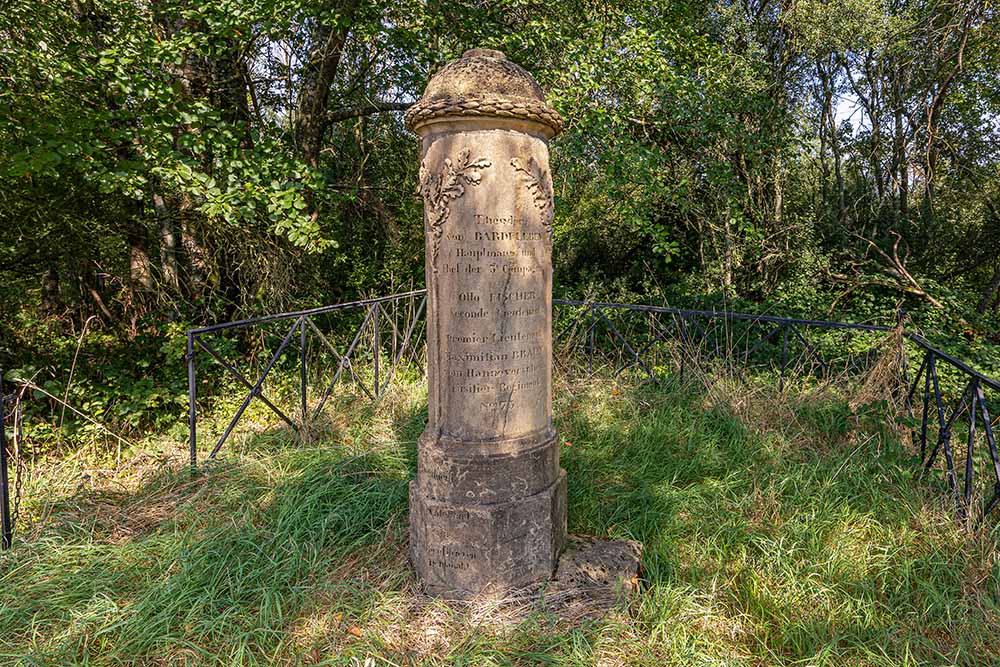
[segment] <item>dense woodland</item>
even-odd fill
[[[985,370],[1000,369],[996,323],[1000,320],[1000,24],[993,0],[769,0],[678,2],[335,0],[12,0],[0,7],[0,366],[62,386],[80,337],[86,330],[81,385],[96,412],[132,396],[133,408],[117,408],[118,422],[135,426],[160,418],[175,423],[183,400],[182,331],[191,325],[423,286],[422,203],[416,193],[417,144],[401,117],[436,69],[471,47],[498,48],[533,72],[567,125],[551,145],[556,199],[555,280],[558,294],[671,304],[700,303],[833,319],[890,322],[897,307]]]
[[[190,468],[185,333],[189,327],[424,287],[423,203],[417,191],[418,145],[402,118],[436,70],[471,47],[498,49],[533,73],[567,127],[550,145],[555,199],[554,280],[557,297],[713,308],[891,325],[903,310],[905,327],[1000,379],[1000,4],[989,0],[0,0],[0,373],[21,410],[6,408],[14,548],[0,552],[0,663],[10,665],[680,665],[881,667],[1000,665],[1000,510],[975,523],[995,491],[988,424],[1000,411],[995,387],[964,411],[967,377],[943,361],[922,376],[945,396],[923,404],[929,422],[903,412],[899,333],[801,331],[823,351],[867,362],[849,384],[784,367],[790,329],[770,339],[781,365],[731,369],[721,353],[703,365],[674,340],[659,385],[637,383],[617,364],[558,363],[552,402],[571,535],[638,540],[644,549],[639,593],[608,611],[598,597],[546,593],[529,616],[519,593],[489,603],[445,606],[422,596],[407,559],[409,486],[429,408],[422,363],[402,363],[383,399],[370,404],[350,381],[323,406],[318,399],[337,363],[316,338],[350,339],[363,314],[319,323],[308,366],[305,330],[245,328],[210,339],[224,358],[254,379],[285,334],[291,350],[252,391],[199,350],[195,402],[200,466]],[[285,424],[252,394],[260,390],[298,422]],[[935,446],[923,475],[918,432]],[[513,512],[503,511],[495,535],[514,531]],[[209,449],[231,433],[217,462],[207,462]],[[384,356],[358,360],[359,376]]]

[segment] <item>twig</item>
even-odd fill
[[[68,396],[71,386],[78,358],[79,352],[82,346],[83,340],[87,332],[90,322],[98,316],[92,315],[86,320],[82,329],[74,355],[63,399],[63,407],[61,411],[59,423],[59,429],[63,424],[66,406],[66,401],[68,401]]]
[[[22,381],[24,385],[43,394],[56,401],[72,412],[89,422],[99,427],[115,438],[120,442],[133,447],[134,443],[119,435],[104,425],[80,411],[71,405],[48,392],[34,383],[29,381]]]
[[[871,435],[863,441],[848,455],[829,480],[828,484],[831,485],[850,460],[867,444],[876,436]]]

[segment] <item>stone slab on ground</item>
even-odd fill
[[[566,550],[561,557],[554,579],[546,584],[541,593],[544,607],[562,617],[570,616],[577,617],[599,615],[638,591],[642,568],[641,560],[643,547],[641,543],[631,540],[611,540],[592,537],[570,535],[567,540]]]
[[[584,588],[610,588],[620,587],[626,592],[634,592],[638,587],[638,580],[641,573],[641,559],[643,547],[639,542],[631,540],[610,540],[584,536],[568,536],[565,554],[561,556],[553,585],[557,588],[579,587]]]
[[[444,602],[422,594],[415,598],[411,613],[428,621],[423,613],[429,606],[445,604],[456,616],[445,622],[446,616],[439,618],[438,623],[453,623],[462,618],[472,625],[497,629],[513,627],[538,611],[563,621],[574,622],[586,619],[599,619],[620,610],[624,611],[629,599],[639,591],[642,572],[641,558],[643,547],[637,541],[600,539],[595,537],[570,535],[567,540],[566,550],[561,556],[555,576],[539,584],[509,590],[505,593],[484,594],[460,600],[452,598]],[[437,607],[439,615],[443,608]]]

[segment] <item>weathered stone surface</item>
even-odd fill
[[[566,476],[564,471],[549,488],[531,496],[502,503],[488,504],[431,500],[419,491],[415,482],[410,485],[411,553],[416,570],[428,593],[456,599],[464,599],[484,595],[502,595],[513,589],[525,587],[551,577],[555,563],[564,545],[565,521]]]
[[[565,535],[565,475],[559,467],[558,443],[551,416],[551,236],[553,205],[547,142],[561,127],[561,121],[529,74],[496,51],[472,50],[433,77],[422,99],[406,114],[409,127],[421,137],[420,191],[425,203],[426,275],[428,290],[428,347],[429,421],[418,447],[418,476],[411,488],[411,558],[428,592],[461,598],[523,586],[552,576]]]
[[[514,118],[529,120],[545,125],[549,137],[561,131],[563,123],[558,113],[545,102],[543,92],[528,72],[506,58],[502,52],[485,49],[473,49],[464,53],[463,57],[445,66],[430,81],[421,99],[406,112],[407,127],[419,133],[420,126],[434,119],[454,119],[464,117]]]
[[[555,579],[556,583],[550,590],[579,590],[586,593],[597,589],[608,592],[629,593],[637,590],[641,568],[642,544],[632,540],[606,540],[589,537],[571,536],[565,553],[560,561]]]
[[[554,578],[520,587],[514,587],[494,595],[464,596],[452,602],[450,609],[467,613],[465,621],[478,627],[511,628],[538,612],[572,623],[587,619],[593,620],[629,613],[636,596],[640,594],[642,570],[642,545],[632,540],[612,540],[586,536],[569,535]],[[454,559],[461,559],[461,554],[453,554],[448,546],[442,545],[435,550],[434,561],[439,553]],[[424,586],[425,591],[432,595],[449,594],[446,590]],[[419,608],[426,604],[427,597],[419,596],[413,601]],[[463,514],[455,520],[466,521]]]

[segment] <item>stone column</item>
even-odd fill
[[[474,49],[440,70],[430,81],[422,98],[406,113],[407,126],[421,137],[420,191],[425,208],[429,420],[418,447],[418,474],[410,489],[411,559],[428,593],[461,599],[527,585],[551,578],[566,537],[566,475],[559,465],[559,450],[551,412],[552,341],[551,318],[553,200],[547,141],[562,129],[562,121],[529,73],[497,51]]]

